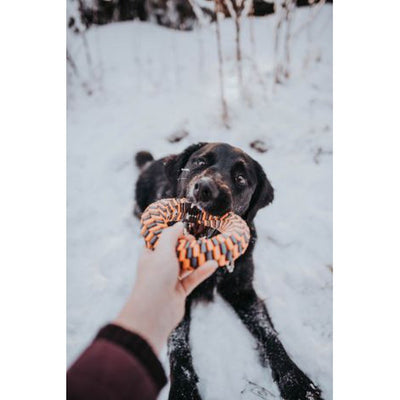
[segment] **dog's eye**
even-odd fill
[[[240,185],[245,185],[247,182],[246,178],[242,175],[237,175],[235,179],[236,183]]]
[[[194,160],[194,165],[196,166],[200,166],[198,167],[206,165],[206,160],[204,158],[201,158]]]

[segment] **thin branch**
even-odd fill
[[[69,65],[80,84],[87,95],[92,95],[92,91],[89,86],[81,77],[76,64],[72,57],[70,53],[67,48],[67,54],[66,56],[67,60],[67,64]]]
[[[188,0],[189,4],[190,4],[195,15],[201,27],[202,26],[206,26],[208,23],[208,21],[200,7],[196,2],[196,0]]]

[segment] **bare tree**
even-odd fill
[[[284,52],[284,76],[287,80],[290,76],[291,60],[291,52],[292,30],[292,24],[295,8],[296,10],[296,0],[285,0],[285,14],[286,28]]]
[[[318,16],[321,10],[325,4],[327,0],[319,0],[318,2],[315,0],[308,0],[308,3],[310,7],[309,10],[309,16],[305,22],[300,26],[299,26],[295,32],[294,31],[293,37],[298,37],[299,33],[301,33],[305,28],[309,28],[314,19]]]
[[[281,72],[281,64],[279,56],[280,41],[281,37],[281,33],[283,22],[283,8],[281,0],[277,0],[275,3],[275,14],[276,18],[274,44],[274,71],[273,75],[274,79],[274,88],[276,84],[281,83],[281,78],[280,80]]]
[[[68,69],[67,70],[68,72],[71,71],[78,81],[85,93],[90,96],[93,92],[88,83],[81,78],[79,71],[75,62],[67,48],[67,52],[66,56]]]
[[[223,0],[223,3],[226,7],[230,15],[233,19],[235,24],[235,31],[236,53],[236,58],[239,86],[243,94],[243,76],[242,59],[241,36],[241,19],[243,15],[248,15],[251,10],[253,6],[253,0]]]
[[[309,8],[309,13],[308,17],[304,23],[297,28],[293,35],[293,39],[299,37],[302,32],[306,29],[307,41],[307,47],[306,54],[304,60],[303,65],[304,71],[308,66],[313,57],[313,53],[315,53],[312,48],[312,35],[311,28],[313,22],[319,14],[322,8],[326,2],[326,0],[321,0],[317,2],[316,0],[308,0]]]
[[[264,99],[267,99],[267,92],[266,83],[259,69],[257,64],[256,43],[254,29],[254,0],[249,1],[250,7],[248,14],[249,32],[251,55],[250,60],[252,67],[254,76],[255,76],[257,81],[259,85],[263,87],[263,93]]]
[[[208,19],[203,12],[201,8],[196,1],[197,0],[188,0],[189,4],[190,4],[197,19],[200,25],[200,26],[204,26],[208,25],[209,20]]]
[[[251,49],[253,59],[255,59],[256,47],[255,43],[254,26],[254,1],[252,0],[251,1],[250,9],[248,14],[249,22],[249,33]]]
[[[277,20],[275,30],[274,59],[274,84],[282,83],[284,80],[290,77],[291,53],[292,29],[292,22],[294,11],[296,7],[296,0],[275,0],[275,11]],[[283,49],[281,49],[281,40],[283,27],[286,28],[283,44]]]
[[[97,16],[98,16],[95,0],[69,0],[67,4],[68,28],[68,38],[67,61],[68,68],[71,73],[69,76],[74,76],[80,83],[86,93],[91,94],[97,90],[103,91],[103,79],[104,73],[99,34],[97,26],[98,22]],[[80,52],[83,52],[85,64],[81,61]]]
[[[83,0],[76,1],[70,1],[67,3],[68,29],[68,41],[69,45],[67,49],[67,65],[69,76],[74,76],[87,94],[90,95],[93,93],[92,84],[89,85],[89,80],[86,75],[96,76],[95,75],[93,60],[90,48],[86,34],[87,26],[82,21],[82,13],[86,5]],[[87,65],[86,69],[75,60],[80,59],[77,56],[79,52],[83,48],[84,53]],[[75,49],[73,49],[73,45],[75,45]]]
[[[296,0],[275,0],[275,9],[277,21],[275,30],[274,63],[274,84],[283,83],[286,79],[290,78],[291,72],[291,49],[294,38],[298,37],[303,30],[307,29],[307,49],[304,64],[304,68],[306,68],[311,57],[311,45],[312,41],[311,30],[311,24],[319,14],[327,0],[308,0],[309,7],[309,15],[305,22],[301,25],[293,32],[292,28],[294,15],[296,7]],[[282,43],[283,28],[285,28],[285,33]]]
[[[91,53],[89,45],[86,34],[87,27],[86,29],[79,29],[75,32],[78,33],[82,39],[84,47],[85,53],[85,55],[89,69],[93,69],[93,65]],[[86,6],[85,5],[83,0],[78,0],[80,10],[84,10]]]
[[[227,105],[225,97],[224,82],[224,66],[221,40],[220,23],[220,19],[223,13],[223,9],[222,0],[214,0],[216,19],[215,27],[216,27],[217,50],[218,56],[218,63],[220,86],[220,91],[222,111],[222,120],[225,126],[225,127],[229,128],[229,118]]]

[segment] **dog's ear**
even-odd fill
[[[256,173],[258,181],[255,191],[253,195],[248,209],[245,215],[246,222],[251,222],[254,218],[258,210],[266,206],[272,202],[274,198],[274,190],[265,173],[262,167],[258,162],[254,161],[255,165]]]
[[[168,179],[175,188],[182,170],[188,161],[190,157],[193,153],[197,151],[208,143],[202,142],[200,143],[194,144],[186,148],[182,153],[175,155],[168,156],[164,161],[164,165],[166,174]]]

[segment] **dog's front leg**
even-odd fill
[[[193,367],[189,343],[191,301],[187,298],[184,318],[174,331],[170,335],[168,343],[168,349],[170,364],[170,372],[171,386],[169,396],[169,400],[201,400],[197,387],[198,378]]]
[[[255,291],[252,286],[245,288],[239,288],[235,285],[229,285],[229,278],[219,287],[219,291],[222,296],[233,308],[257,342],[257,347],[262,365],[265,366],[270,365],[274,379],[278,385],[282,398],[286,400],[321,400],[321,392],[305,374],[301,371],[288,355],[279,339],[268,313],[267,309],[263,301],[259,299]]]

